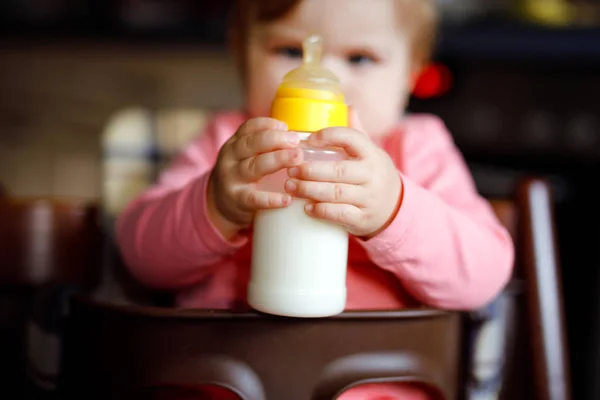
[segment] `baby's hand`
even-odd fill
[[[261,209],[282,208],[291,204],[291,196],[283,193],[274,193],[258,190],[257,182],[265,176],[283,169],[299,165],[302,161],[302,151],[298,148],[299,140],[297,135],[288,131],[284,123],[270,118],[258,118],[247,120],[238,130],[224,145],[220,151],[216,165],[211,176],[208,192],[208,207],[211,214],[217,214],[214,219],[225,219],[229,226],[228,231],[242,230],[250,225],[255,211]],[[227,230],[221,227],[220,231]],[[216,220],[217,225],[222,225]]]
[[[355,129],[338,127],[326,129],[309,137],[309,145],[316,147],[336,146],[344,148],[350,157],[348,160],[327,162],[320,161],[308,162],[290,169],[288,173],[291,179],[286,182],[286,191],[295,196],[313,201],[306,206],[307,213],[313,217],[338,223],[346,227],[350,233],[358,237],[369,238],[383,230],[396,215],[402,191],[402,185],[400,175],[388,154],[373,143],[367,135]]]

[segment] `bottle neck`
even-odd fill
[[[300,146],[304,153],[304,161],[340,161],[344,160],[348,158],[347,154],[342,148],[334,147],[328,147],[324,148],[320,147],[314,147],[309,145],[308,140],[311,134],[306,132],[296,132],[300,138]]]

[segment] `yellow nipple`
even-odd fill
[[[340,81],[332,72],[322,67],[321,62],[323,51],[323,41],[321,37],[317,35],[310,35],[303,42],[303,62],[301,66],[289,72],[284,78],[278,90],[278,94],[283,96],[290,95],[300,97],[307,97],[317,99],[337,101],[345,101],[340,86]]]
[[[321,61],[323,53],[323,39],[317,35],[310,35],[303,42],[303,61],[302,65],[286,74],[276,93],[271,112],[273,118],[286,122],[290,130],[313,132],[332,126],[347,126],[348,120],[347,109],[339,80],[333,73],[322,66]]]

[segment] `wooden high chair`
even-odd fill
[[[369,382],[416,382],[430,389],[434,398],[465,399],[465,388],[483,378],[481,371],[473,373],[474,353],[469,338],[485,321],[485,313],[454,313],[423,308],[398,311],[348,312],[333,318],[309,320],[281,318],[249,313],[218,311],[181,310],[134,305],[108,304],[77,296],[72,302],[67,326],[61,386],[61,399],[203,398],[197,389],[203,385],[215,385],[226,388],[243,400],[332,400],[349,387]],[[513,304],[506,335],[508,341],[502,352],[506,354],[500,399],[570,400],[570,390],[561,288],[554,235],[553,208],[549,187],[541,180],[527,180],[520,185],[515,201],[494,201],[493,206],[499,218],[512,234],[517,246],[517,265],[514,279],[506,288],[505,295]]]

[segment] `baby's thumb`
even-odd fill
[[[366,133],[366,132],[361,122],[357,111],[354,107],[350,106],[349,109],[349,126],[352,128],[364,133]]]

